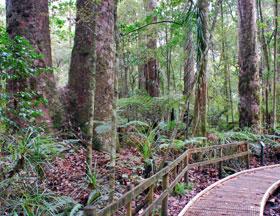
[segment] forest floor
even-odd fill
[[[57,158],[50,164],[46,170],[46,184],[47,188],[58,193],[58,194],[72,197],[75,200],[85,205],[91,190],[88,186],[85,174],[85,168],[86,153],[85,149],[79,149],[78,151],[66,153],[64,158]],[[126,148],[120,150],[117,156],[116,173],[116,198],[118,198],[128,190],[129,185],[136,185],[143,180],[142,176],[143,172],[143,161],[136,148]],[[218,173],[214,166],[210,167],[200,168],[193,169],[189,171],[189,177],[191,188],[183,195],[172,195],[169,199],[169,215],[176,216],[186,204],[199,192],[218,180]],[[108,167],[110,160],[109,155],[99,152],[94,151],[93,156],[95,163],[95,169],[97,176],[97,187],[100,191],[102,195],[100,199],[96,202],[97,207],[102,208],[108,203],[109,197],[109,181],[108,177],[109,171]],[[274,164],[279,162],[273,154],[271,149],[267,147],[266,152],[266,165]],[[253,156],[250,163],[252,168],[260,166],[259,158]],[[276,210],[267,210],[265,212],[273,212]],[[265,214],[275,216],[276,214]],[[276,198],[279,205],[279,200],[280,199]],[[157,196],[157,191],[154,195]],[[236,168],[239,170],[240,166]]]
[[[280,216],[280,189],[273,194],[268,201],[265,207],[265,210],[264,215],[267,216]]]

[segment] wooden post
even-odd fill
[[[173,178],[177,178],[176,177],[178,173],[177,172],[177,167],[179,166],[175,166],[175,168],[173,170]]]
[[[126,207],[127,213],[126,215],[128,216],[132,216],[132,201],[129,201],[129,202]]]
[[[264,156],[264,152],[265,144],[261,141],[260,140],[261,152],[261,165],[264,166],[265,164],[265,163],[264,160],[265,162]]]
[[[188,171],[186,171],[184,175],[184,181],[187,186],[189,181],[188,176]],[[189,154],[187,154],[187,157],[185,159],[185,167],[187,167],[189,163]]]
[[[246,149],[248,153],[246,159],[246,168],[249,169],[250,169],[250,151],[249,144],[250,143],[246,142]]]
[[[222,174],[223,170],[223,162],[221,162],[223,161],[219,162],[219,179],[222,179],[223,177],[223,172]],[[224,157],[223,156],[223,149],[221,146],[220,151],[220,158]]]
[[[125,215],[130,216],[132,216],[132,200],[130,200],[127,205],[126,208],[126,210],[127,214]],[[132,187],[130,184],[127,188],[128,192],[129,191],[133,188]]]
[[[180,172],[180,162],[176,167],[176,172],[175,179],[176,177]]]
[[[169,194],[167,194],[165,198],[162,201],[162,216],[168,216],[168,200]],[[163,193],[166,190],[168,190],[169,184],[169,175],[167,172],[167,174],[163,176]]]
[[[85,209],[84,207],[84,215],[87,216],[97,216],[97,212],[96,208],[90,209],[86,207]]]
[[[148,206],[152,204],[154,196],[154,192],[155,186],[154,184],[150,186],[147,199],[148,203]],[[152,213],[149,215],[152,216]]]

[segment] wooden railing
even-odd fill
[[[87,206],[83,209],[86,216],[110,216],[117,212],[120,208],[126,208],[126,213],[122,214],[123,215],[131,216],[137,214],[137,212],[133,212],[132,203],[138,196],[144,192],[148,191],[146,199],[147,205],[145,209],[141,213],[141,215],[151,215],[155,209],[157,209],[160,205],[161,215],[166,216],[168,215],[168,196],[173,190],[177,183],[184,179],[185,183],[188,183],[188,172],[191,168],[213,164],[218,164],[220,177],[222,173],[223,162],[232,159],[243,157],[246,163],[246,167],[249,168],[249,144],[245,142],[234,143],[200,148],[195,148],[187,150],[175,160],[155,174],[130,190],[117,200],[99,211],[93,206]],[[154,199],[154,191],[157,185],[157,184],[161,179],[162,192],[160,196]]]

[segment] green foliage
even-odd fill
[[[186,191],[185,190],[185,184],[183,183],[180,183],[176,184],[176,185],[174,189],[174,191],[175,195],[180,196],[181,196],[185,195]]]
[[[191,183],[189,183],[185,185],[185,189],[188,191],[194,190],[193,189],[194,185]]]
[[[49,1],[50,22],[50,26],[52,42],[53,66],[55,69],[55,73],[58,80],[57,83],[58,86],[66,86],[68,79],[68,73],[70,65],[70,61],[75,31],[75,27],[76,19],[75,21],[76,11],[76,0],[66,0],[58,1]]]
[[[27,182],[30,182],[31,178],[25,178],[16,176],[11,179],[8,179],[0,182],[0,212],[3,213],[5,212],[11,215],[46,215],[54,216],[57,215],[70,207],[76,203],[71,198],[58,196],[58,195],[49,191],[43,190],[38,186],[40,182],[33,182],[28,184]]]
[[[165,150],[170,149],[179,151],[184,150],[186,146],[184,142],[185,141],[179,140],[177,139],[173,140],[173,142],[169,139],[165,138],[161,138],[163,139],[160,139],[161,145],[160,143],[159,147],[161,150]]]
[[[132,126],[133,127],[139,128],[137,129],[139,130],[143,130],[149,128],[149,126],[146,122],[138,121],[131,121],[126,123],[120,126],[123,128],[127,128]]]
[[[242,130],[238,131],[218,132],[216,132],[216,134],[220,140],[221,143],[227,143],[235,141],[247,141],[251,143],[258,143],[261,141],[262,141],[266,144],[274,145],[275,146],[279,146],[279,142],[277,142],[277,139],[279,139],[279,136],[275,135],[259,134],[254,133],[252,130],[247,128],[247,129]]]
[[[95,190],[94,190],[90,193],[88,200],[87,201],[87,205],[92,205],[101,195],[101,193],[99,191]]]
[[[173,142],[169,139],[165,137],[164,137],[160,139],[161,145],[160,143],[159,148],[163,150],[170,149],[178,151],[182,151],[188,149],[186,148],[191,148],[195,146],[198,147],[202,147],[204,146],[206,142],[206,138],[204,137],[195,137],[184,140],[181,140],[177,139],[173,140]]]
[[[159,128],[153,128],[155,129],[151,129],[146,133],[140,133],[144,139],[143,140],[140,144],[139,148],[140,152],[141,153],[144,160],[146,161],[152,158],[154,148],[154,144],[156,141],[156,139],[155,141],[158,129]]]
[[[177,196],[181,196],[185,195],[186,191],[186,184],[184,183],[177,183],[174,189],[174,194]]]
[[[6,173],[14,168],[11,167],[16,167],[17,162],[22,159],[24,161],[24,165],[23,169],[27,169],[38,174],[38,175],[42,175],[43,165],[51,160],[60,153],[66,149],[64,143],[58,141],[48,135],[45,135],[43,131],[39,129],[31,128],[26,129],[28,130],[23,130],[22,133],[18,133],[17,135],[9,136],[2,134],[0,134],[2,148],[0,149],[8,155],[0,163],[5,174]]]
[[[174,195],[177,196],[181,196],[185,195],[187,191],[191,191],[193,188],[193,184],[189,183],[190,184],[181,183],[177,183],[174,189]]]
[[[87,174],[87,181],[90,186],[94,188],[96,188],[97,184],[97,179],[96,172],[94,172],[90,175]]]
[[[50,136],[45,134],[41,129],[29,128],[11,136],[4,134],[0,134],[0,142],[1,152],[5,153],[0,162],[1,171],[0,180],[0,212],[17,215],[58,215],[64,212],[70,211],[75,203],[71,198],[59,196],[45,188],[45,182],[43,181],[44,169],[53,158],[61,153],[66,147],[63,142],[56,140]],[[20,161],[21,166],[18,165]]]
[[[95,160],[94,171],[93,169],[92,173],[87,173],[86,177],[87,179],[87,181],[89,185],[92,189],[95,189],[97,186],[97,171],[96,162]],[[88,163],[87,166],[89,166]]]
[[[167,132],[172,132],[177,126],[177,129],[182,130],[186,127],[185,126],[183,122],[176,123],[178,122],[174,121],[166,121],[168,122],[161,121],[159,124],[160,131],[161,130]]]
[[[51,15],[50,18],[50,22],[54,36],[58,38],[59,40],[66,41],[74,37],[74,32],[72,32],[72,27],[70,26],[74,24],[71,23],[74,22],[74,17],[75,13],[76,5],[74,0],[67,0],[63,1],[54,1],[50,3],[50,11]]]
[[[118,100],[118,115],[123,118],[132,121],[138,121],[147,122],[150,126],[156,122],[160,122],[163,115],[169,114],[173,108],[176,110],[184,104],[184,97],[181,95],[164,96],[155,98],[156,97],[151,97],[144,93],[140,92],[128,98],[122,98]]]
[[[99,125],[95,128],[95,132],[98,134],[105,134],[111,131],[112,130],[112,126],[111,122],[103,122],[95,121],[93,122],[98,124]]]
[[[32,123],[36,121],[34,120],[42,114],[42,113],[39,107],[42,104],[46,104],[47,102],[44,98],[28,86],[29,79],[34,79],[47,69],[39,68],[34,66],[34,61],[43,57],[36,53],[28,41],[21,37],[17,36],[12,40],[8,35],[4,28],[0,28],[0,72],[0,121],[8,126],[19,127],[19,122]],[[6,83],[12,83],[15,87],[17,82],[26,83],[26,88],[17,90],[16,92],[6,92]],[[16,103],[17,107],[9,106],[9,103]],[[14,117],[19,120],[14,121]]]
[[[0,27],[6,26],[5,25],[5,5],[4,5],[0,3]]]
[[[70,216],[75,216],[82,215],[82,213],[80,213],[82,208],[83,208],[83,205],[82,205],[79,203],[75,205],[72,209],[69,215]]]

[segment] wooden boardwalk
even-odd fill
[[[178,216],[221,216],[219,215],[228,216],[259,216],[263,215],[264,206],[269,197],[280,185],[280,165],[272,165],[244,171],[234,174],[213,184],[204,190],[191,200]]]

